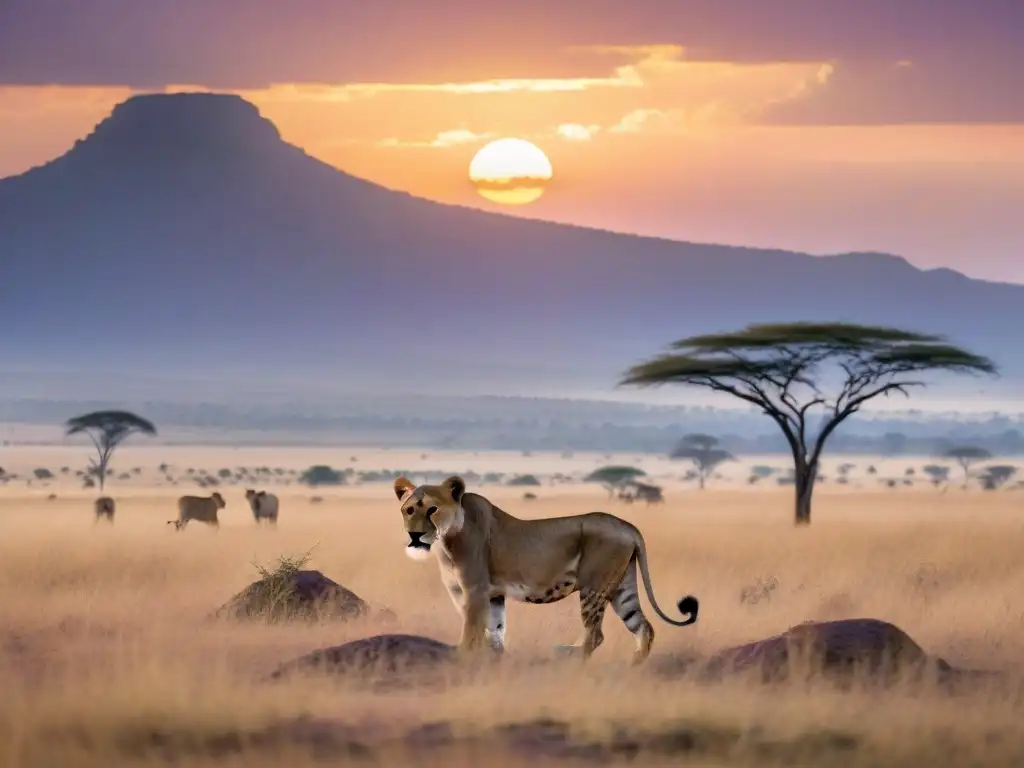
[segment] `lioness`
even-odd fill
[[[102,496],[94,501],[94,522],[98,522],[101,519],[105,519],[112,523],[114,522],[115,509],[116,507],[114,499],[107,496]]]
[[[266,521],[272,525],[276,525],[278,517],[279,502],[278,498],[275,494],[264,491],[256,491],[253,489],[246,489],[245,496],[251,508],[255,522],[258,524],[262,521]]]
[[[464,479],[453,475],[438,485],[416,485],[403,476],[394,481],[394,492],[399,500],[408,541],[405,552],[411,557],[424,560],[433,551],[440,564],[442,580],[464,621],[459,650],[474,651],[487,646],[503,652],[506,628],[505,598],[538,604],[554,603],[579,590],[583,628],[582,638],[573,646],[558,646],[563,653],[580,653],[585,660],[603,643],[602,623],[607,602],[637,640],[632,663],[641,663],[649,655],[655,632],[641,611],[635,567],[639,563],[647,596],[660,619],[679,627],[696,622],[699,602],[691,595],[678,601],[678,609],[689,618],[683,621],[671,620],[659,607],[652,591],[644,541],[637,528],[625,521],[604,512],[537,520],[522,520],[509,515],[478,494],[466,493]]]
[[[226,508],[225,501],[219,492],[214,492],[208,497],[200,497],[189,495],[182,496],[178,500],[179,515],[177,520],[169,520],[166,524],[174,524],[176,532],[184,529],[191,520],[202,522],[214,528],[219,528],[218,510]]]

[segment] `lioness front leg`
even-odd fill
[[[498,652],[503,652],[504,648],[506,624],[506,598],[502,595],[491,596],[489,603],[489,624],[486,635],[491,647]]]
[[[465,590],[462,610],[463,616],[463,629],[458,648],[461,651],[473,652],[487,647],[487,631],[489,627],[490,613],[489,589],[479,589]]]
[[[453,582],[446,583],[445,586],[451,600],[460,616],[463,616],[463,604],[464,606],[463,589],[457,582],[451,581]]]

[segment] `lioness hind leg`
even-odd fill
[[[580,594],[581,606],[581,614],[584,627],[585,636],[582,649],[584,658],[589,657],[603,642],[604,638],[602,630],[602,625],[608,599],[604,593],[587,590],[582,590]]]
[[[614,613],[621,619],[636,641],[636,647],[633,658],[633,663],[638,664],[644,661],[650,652],[654,637],[654,629],[642,612],[638,592],[636,561],[634,557],[630,562],[622,579],[612,594],[611,602]]]
[[[581,656],[585,661],[603,643],[604,637],[601,627],[609,597],[602,592],[586,589],[580,589],[580,598],[581,616],[583,624],[583,636],[576,644],[568,646],[562,645],[554,647],[557,653],[567,656]]]

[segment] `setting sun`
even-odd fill
[[[481,196],[495,203],[510,205],[521,205],[533,202],[540,198],[553,174],[552,165],[543,151],[530,141],[514,138],[505,138],[488,143],[477,152],[469,166],[469,176]]]

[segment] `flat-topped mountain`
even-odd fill
[[[338,381],[398,380],[407,391],[451,382],[521,380],[525,394],[555,381],[593,388],[611,386],[620,370],[681,335],[737,327],[751,321],[834,319],[886,323],[945,334],[999,360],[1008,375],[1024,374],[1016,338],[1024,322],[1024,286],[974,280],[949,270],[920,270],[898,257],[868,252],[822,257],[790,252],[675,242],[511,217],[426,201],[347,175],[287,143],[253,105],[228,94],[141,95],[127,100],[63,156],[18,176],[0,180],[0,310],[11,361],[97,361],[212,370],[263,360],[298,377],[315,372]]]

